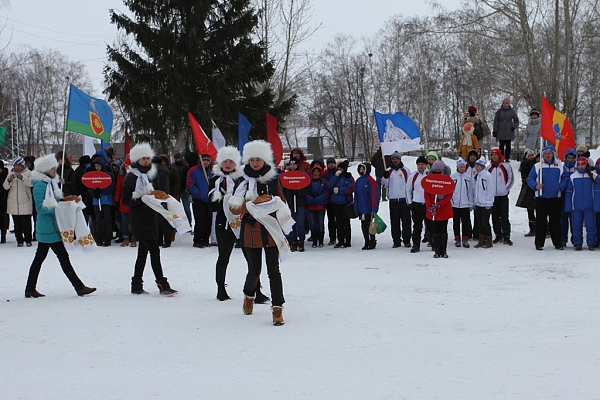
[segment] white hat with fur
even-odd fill
[[[45,156],[38,158],[34,161],[34,171],[41,172],[39,173],[45,174],[51,169],[58,166],[58,162],[54,154],[50,154]]]
[[[49,181],[47,173],[53,168],[58,167],[58,162],[54,154],[50,154],[36,159],[34,163],[34,169],[31,174],[31,178],[34,180],[46,180],[47,184],[46,193],[42,204],[43,208],[52,209],[58,205],[57,200],[63,199],[63,194],[58,185],[58,179],[56,176]]]
[[[236,167],[240,165],[241,161],[241,157],[237,148],[232,146],[225,146],[220,148],[217,155],[216,159],[216,163],[219,167],[222,162],[229,159],[233,161],[236,165]]]
[[[130,151],[130,159],[132,163],[136,162],[140,159],[144,157],[152,158],[154,156],[154,152],[148,143],[138,143],[137,145],[133,147]]]
[[[243,151],[243,155],[242,160],[244,164],[248,164],[250,158],[259,158],[261,159],[274,168],[274,162],[272,149],[270,143],[262,140],[255,140],[249,142],[244,145]]]

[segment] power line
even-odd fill
[[[105,36],[95,35],[83,34],[68,32],[63,32],[31,24],[16,20],[15,20],[11,18],[0,16],[0,18],[4,19],[24,25],[51,32],[59,34],[74,36],[94,37],[97,38],[105,38],[103,39],[112,38],[109,36]]]

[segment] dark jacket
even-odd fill
[[[182,159],[180,163],[174,162],[174,163],[170,165],[175,168],[178,174],[179,178],[179,192],[183,192],[186,191],[186,186],[187,174],[189,170],[189,167],[187,163]]]
[[[159,215],[145,204],[140,197],[133,195],[136,187],[137,180],[137,176],[130,172],[124,177],[122,199],[123,204],[130,207],[130,219],[133,236],[137,240],[143,240],[158,239],[158,219]],[[156,173],[156,169],[151,169],[151,167],[142,167],[136,163],[132,163],[131,167],[137,169],[143,173],[148,173],[150,182]]]
[[[507,107],[501,107],[496,113],[494,119],[493,129],[494,135],[499,140],[515,140],[515,131],[519,126],[519,122],[518,115],[511,106]]]
[[[284,188],[282,189],[289,207],[292,212],[295,212],[294,205],[297,207],[307,207],[307,196],[310,192],[311,188],[310,185],[301,189],[295,190]]]

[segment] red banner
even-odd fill
[[[310,177],[307,173],[300,171],[289,171],[280,175],[280,180],[283,187],[292,190],[296,190],[304,188],[310,185]]]
[[[99,171],[91,171],[86,173],[82,177],[82,184],[87,187],[91,189],[102,189],[106,188],[112,184],[112,178],[107,173]]]
[[[435,195],[448,194],[452,193],[454,191],[455,183],[449,176],[441,174],[431,174],[423,178],[421,182],[423,189],[427,192]]]

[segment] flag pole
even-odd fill
[[[542,114],[540,117],[540,153],[539,151],[540,157],[540,164],[539,183],[543,185],[542,180],[543,160],[543,152],[542,154],[544,139],[541,133],[542,121],[541,122],[544,113],[543,110],[544,103],[542,101]],[[538,189],[539,191],[538,195],[541,197],[542,195],[542,189]],[[542,93],[542,97],[544,98],[544,96]]]
[[[60,187],[62,191],[62,189],[64,185],[65,184],[61,182],[64,181],[64,175],[66,147],[66,138],[67,134],[66,125],[67,113],[65,109],[64,122],[63,145],[62,157],[61,174],[60,173],[61,180]],[[66,78],[66,90],[65,103],[67,106],[67,110],[68,108],[69,95],[68,97],[69,91],[70,78],[68,75]]]

